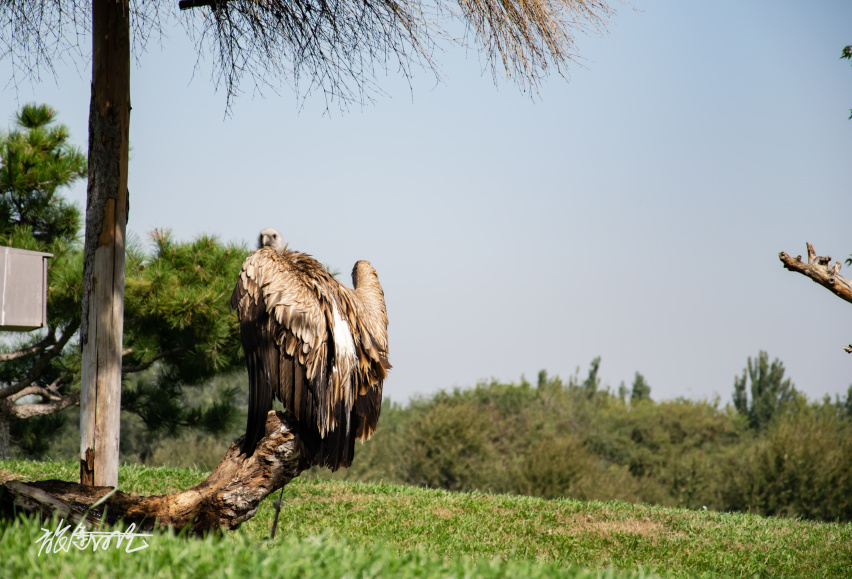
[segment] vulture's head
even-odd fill
[[[279,253],[282,253],[284,249],[284,244],[280,234],[274,229],[268,228],[260,231],[258,243],[259,248],[269,246]]]

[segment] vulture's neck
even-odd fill
[[[352,273],[353,286],[356,292],[366,302],[380,304],[384,310],[384,295],[377,275],[375,271],[369,263],[362,261],[358,261],[355,266]]]

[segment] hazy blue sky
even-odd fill
[[[253,244],[260,229],[275,226],[291,245],[348,274],[357,258],[372,261],[386,290],[392,370],[384,392],[395,400],[491,378],[533,380],[540,369],[566,377],[600,355],[602,380],[614,388],[640,371],[651,385],[654,399],[730,397],[734,377],[760,349],[783,361],[796,386],[812,398],[843,393],[852,382],[852,357],[840,348],[852,341],[852,307],[802,276],[783,270],[777,252],[804,253],[806,240],[821,254],[844,260],[852,251],[852,120],[852,65],[838,58],[844,45],[852,44],[852,3],[846,1],[726,0],[699,3],[641,0],[620,9],[607,36],[578,38],[583,65],[571,67],[569,83],[557,76],[547,79],[536,102],[505,81],[496,87],[474,51],[441,54],[443,83],[418,72],[412,88],[394,72],[380,82],[387,95],[342,113],[316,94],[303,103],[285,86],[260,98],[248,85],[226,118],[224,92],[215,90],[205,63],[193,76],[196,54],[177,27],[161,48],[153,43],[132,71],[130,230],[143,237],[154,227],[169,228],[183,240],[204,232]],[[86,145],[90,71],[69,61],[59,65],[59,79],[0,91],[0,113],[9,116],[23,103],[35,100],[55,106],[80,146]],[[69,194],[84,206],[84,184]],[[0,62],[0,76],[10,78],[9,62]]]

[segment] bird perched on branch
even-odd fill
[[[231,298],[231,309],[237,309],[249,380],[249,397],[247,425],[242,451],[250,456],[265,433],[267,414],[272,408],[273,396],[296,415],[310,463],[326,466],[333,470],[351,465],[355,440],[368,440],[375,430],[381,407],[382,384],[391,366],[388,360],[387,317],[383,291],[375,270],[368,261],[357,261],[352,272],[353,290],[343,286],[312,256],[288,249],[275,229],[265,229],[260,233],[259,248],[246,259]]]

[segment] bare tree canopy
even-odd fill
[[[288,84],[301,96],[319,90],[332,102],[363,102],[379,91],[376,73],[396,70],[409,79],[416,67],[439,75],[434,55],[453,44],[474,49],[483,55],[495,80],[503,74],[524,90],[535,92],[552,69],[566,77],[568,63],[577,59],[575,36],[578,32],[603,33],[614,11],[606,0],[432,0],[377,0],[206,0],[184,3],[195,8],[179,11],[177,3],[130,1],[134,48],[137,56],[152,35],[162,34],[165,19],[178,19],[196,44],[200,55],[212,55],[214,82],[226,90],[228,103],[239,93],[241,82],[246,78],[257,87],[271,87],[274,80]],[[90,30],[91,1],[84,0],[0,0],[0,15],[4,23],[0,36],[0,58],[10,59],[19,77],[11,82],[38,79],[43,71],[53,72],[54,63],[72,55],[83,57],[89,53],[85,38]]]

